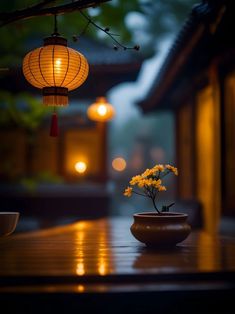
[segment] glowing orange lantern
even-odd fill
[[[85,81],[88,75],[89,67],[86,58],[79,52],[71,48],[67,47],[67,40],[55,32],[52,36],[44,39],[44,46],[36,49],[28,53],[23,60],[23,72],[26,79],[30,84],[38,88],[42,89],[43,99],[43,104],[50,106],[68,106],[68,92],[77,88]],[[57,123],[57,117],[55,112],[52,117],[51,136],[57,136],[58,131],[56,127]]]
[[[87,114],[88,116],[91,120],[103,122],[111,120],[114,116],[115,115],[115,111],[111,104],[108,103],[105,97],[98,97],[96,100],[96,102],[92,104],[88,107]]]

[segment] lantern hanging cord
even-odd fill
[[[52,35],[53,36],[58,36],[59,35],[58,31],[57,16],[55,13],[54,18],[54,31]]]

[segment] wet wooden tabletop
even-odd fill
[[[203,284],[207,285],[213,283],[213,288],[234,284],[235,264],[235,238],[223,237],[216,235],[210,235],[202,231],[192,232],[186,240],[170,250],[150,250],[133,238],[129,229],[132,222],[132,218],[104,218],[95,220],[82,221],[72,224],[38,231],[22,233],[15,233],[10,236],[0,238],[0,292],[23,290],[29,289],[35,292],[43,290],[49,291],[71,291],[84,292],[84,290],[93,290],[101,292],[109,290],[150,290],[157,285],[161,289],[167,289],[187,285],[187,290],[198,284]]]

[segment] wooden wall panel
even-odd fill
[[[35,173],[44,172],[48,172],[52,174],[58,174],[58,144],[59,138],[60,137],[56,138],[49,136],[48,131],[47,129],[43,130],[40,130],[37,135],[35,142],[33,156],[33,172]]]
[[[179,108],[177,115],[177,165],[179,169],[178,186],[178,193],[180,198],[185,199],[193,199],[195,195],[194,194],[194,136],[193,107],[191,103],[187,103]]]
[[[21,176],[25,175],[25,159],[26,141],[26,137],[24,132],[20,130],[2,130],[0,133],[0,180],[11,179]]]

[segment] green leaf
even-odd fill
[[[169,208],[175,204],[176,203],[172,203],[169,205],[163,205],[162,208],[161,212],[169,212]]]

